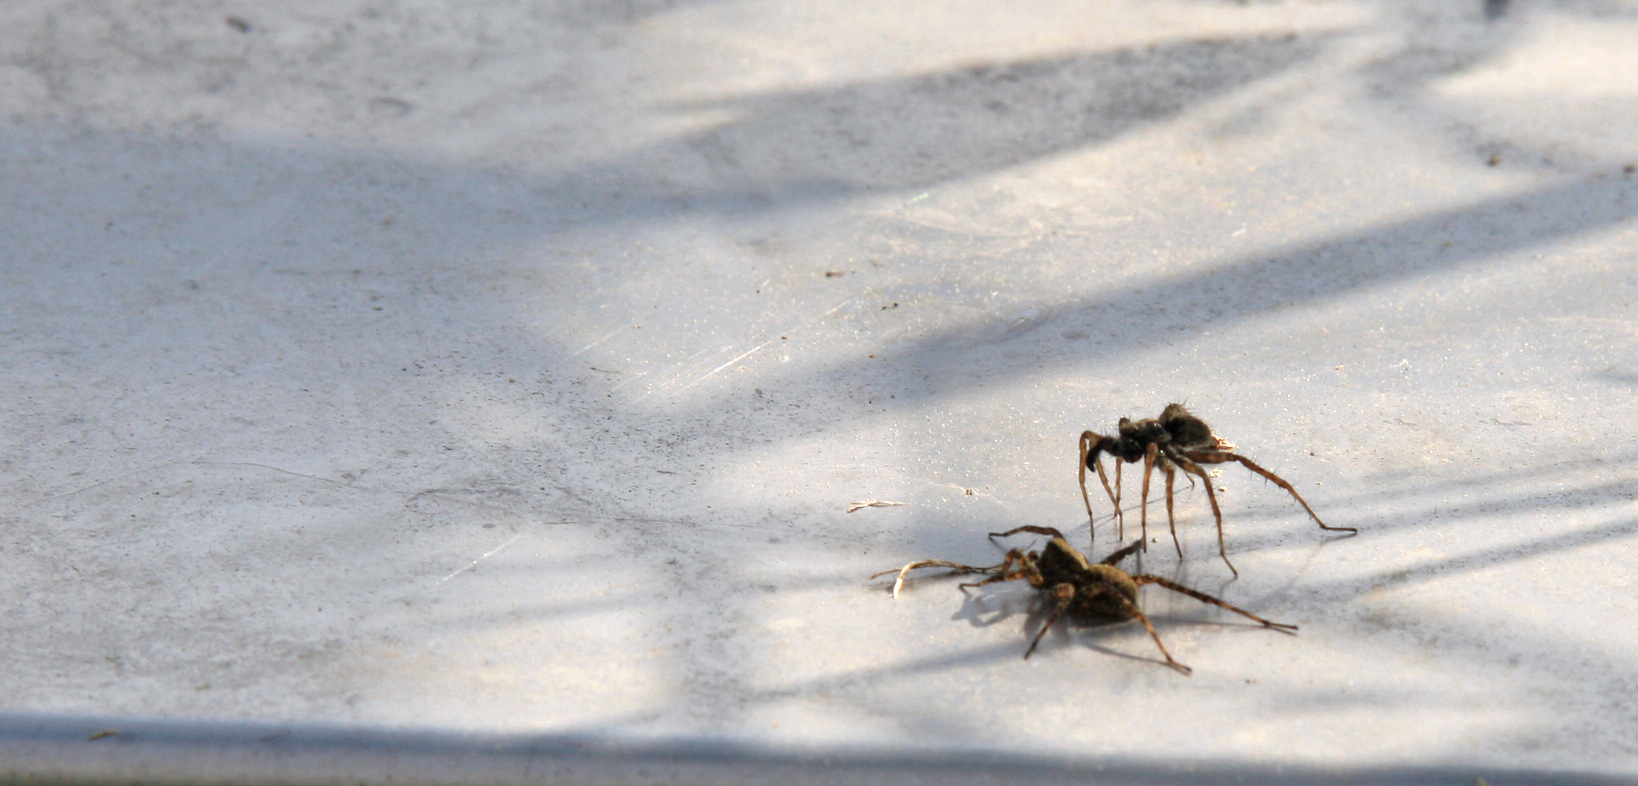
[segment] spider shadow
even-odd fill
[[[1170,531],[1163,528],[1148,535],[1148,548],[1135,555],[1135,566],[1128,572],[1161,575],[1197,589],[1204,584],[1211,584],[1211,594],[1222,595],[1242,577],[1227,568],[1217,546],[1215,526],[1207,513],[1186,524],[1180,515],[1177,534],[1180,546],[1174,545]],[[1225,513],[1223,534],[1230,561],[1241,555],[1250,555],[1261,551],[1289,546],[1308,537],[1306,533],[1283,531],[1279,533],[1252,532],[1237,541],[1229,514]],[[1318,529],[1319,537],[1312,542],[1312,551],[1306,559],[1310,561],[1334,544],[1359,538],[1365,532],[1336,534]],[[1249,514],[1241,518],[1249,521],[1262,520],[1273,516]],[[1146,567],[1144,562],[1153,562],[1153,567]]]
[[[964,591],[964,603],[951,617],[951,621],[965,621],[975,628],[987,628],[1022,615],[1021,638],[1018,645],[1020,659],[1028,650],[1029,642],[1038,634],[1050,615],[1052,608],[1039,591],[1031,589],[1025,591],[1010,588],[1005,590],[985,591]],[[1074,629],[1098,629],[1112,627],[1124,621],[1115,619],[1072,619],[1066,615],[1058,621],[1042,640],[1042,646],[1050,642],[1056,645],[1074,644],[1077,639],[1088,648],[1100,654],[1136,661],[1149,661],[1165,665],[1163,660],[1142,657],[1110,648],[1073,633]],[[1046,650],[1038,646],[1031,657],[1037,657]]]

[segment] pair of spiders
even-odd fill
[[[1123,536],[1120,502],[1120,463],[1144,462],[1143,497],[1139,515],[1144,536],[1094,565],[1069,543],[1061,532],[1051,527],[1025,526],[989,536],[1007,537],[1023,532],[1050,536],[1042,551],[1009,550],[999,566],[977,567],[941,560],[920,560],[899,568],[892,592],[896,598],[909,572],[920,568],[945,566],[954,572],[991,574],[982,581],[959,585],[963,589],[1022,579],[1051,598],[1053,607],[1025,653],[1027,660],[1048,630],[1065,615],[1079,621],[1140,621],[1157,644],[1168,666],[1186,675],[1192,670],[1172,657],[1137,602],[1139,586],[1153,584],[1232,611],[1272,629],[1290,633],[1298,626],[1272,622],[1222,600],[1155,575],[1126,573],[1117,566],[1120,561],[1146,545],[1146,507],[1150,477],[1157,466],[1165,475],[1168,517],[1178,554],[1182,554],[1173,519],[1173,480],[1178,469],[1204,480],[1217,524],[1220,554],[1237,577],[1238,572],[1227,559],[1222,532],[1222,517],[1203,464],[1239,463],[1288,491],[1324,531],[1358,532],[1354,528],[1332,527],[1323,523],[1289,483],[1232,450],[1232,446],[1217,437],[1205,422],[1174,402],[1158,418],[1133,421],[1122,417],[1114,437],[1085,431],[1080,438],[1080,484],[1089,518],[1096,524],[1086,486],[1086,470],[1095,469],[1112,503]],[[1116,483],[1111,489],[1100,458],[1105,452],[1116,459]]]

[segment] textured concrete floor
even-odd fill
[[[1025,771],[1033,782],[1596,782],[1638,775],[1638,629],[1630,601],[1638,552],[1638,3],[1344,1],[904,2],[51,2],[24,0],[0,6],[0,316],[0,737],[0,774],[33,777],[532,781],[547,773],[594,782],[981,782]],[[1216,479],[1236,581],[1220,559],[1203,489],[1179,491],[1180,560],[1162,531],[1137,566],[1302,628],[1288,637],[1152,587],[1142,602],[1190,678],[1166,669],[1140,625],[1058,630],[1020,659],[1043,614],[1023,586],[960,595],[953,580],[917,580],[896,602],[870,574],[928,556],[991,565],[1002,552],[984,533],[1033,523],[1089,537],[1075,474],[1077,434],[1185,402],[1355,538],[1327,538],[1281,490],[1233,466]],[[1098,497],[1097,557],[1117,542]]]

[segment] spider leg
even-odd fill
[[[1121,560],[1135,552],[1141,547],[1141,541],[1136,541],[1126,546],[1106,557],[1100,564],[1113,566],[1118,564]]]
[[[1084,505],[1089,518],[1089,526],[1091,530],[1090,538],[1095,541],[1095,517],[1090,504],[1090,499],[1086,484],[1087,474],[1087,464],[1089,456],[1089,444],[1095,435],[1090,431],[1084,431],[1079,439],[1079,446],[1078,478]]]
[[[1175,660],[1166,649],[1151,622],[1133,601],[1121,595],[1115,595],[1125,607],[1126,612],[1141,622],[1149,633],[1166,659],[1168,666],[1185,675],[1191,674],[1191,668]]]
[[[1289,492],[1319,526],[1322,530],[1358,533],[1357,528],[1347,527],[1334,527],[1325,524],[1309,506],[1292,485],[1273,473],[1261,467],[1249,459],[1236,453],[1224,450],[1209,451],[1205,450],[1189,451],[1189,458],[1201,463],[1218,464],[1235,461]]]
[[[1174,511],[1174,481],[1176,472],[1175,467],[1175,461],[1173,467],[1166,468],[1165,477],[1166,506],[1169,526],[1179,558],[1182,558],[1180,542],[1176,533]]]
[[[1148,540],[1146,534],[1146,505],[1149,492],[1149,486],[1150,480],[1159,449],[1158,444],[1151,443],[1147,446],[1144,456],[1144,469],[1142,487],[1142,499],[1140,503],[1140,513],[1141,539],[1145,552]]]
[[[1220,556],[1237,578],[1238,571],[1227,558],[1222,526],[1222,519],[1219,506],[1215,498],[1215,493],[1211,480],[1200,466],[1193,461],[1191,456],[1180,452],[1175,458],[1178,465],[1183,468],[1185,472],[1199,476],[1203,481],[1216,523],[1219,538]]]
[[[1123,463],[1117,455],[1114,461],[1116,479],[1112,501],[1118,526],[1117,531],[1117,540],[1124,540],[1124,516],[1121,503],[1122,491],[1122,469]],[[1100,471],[1102,466],[1100,461],[1099,466]]]
[[[1047,632],[1063,615],[1069,607],[1075,595],[1075,586],[1068,583],[1059,583],[1052,588],[1053,595],[1057,600],[1056,606],[1044,622],[1040,630],[1032,641],[1024,656],[1025,661],[1029,658]]]
[[[1032,586],[1039,586],[1043,581],[1033,561],[1033,555],[1026,555],[1021,549],[1012,549],[1006,555],[1002,564],[988,570],[997,574],[979,582],[964,583],[957,586],[965,593],[968,588],[979,587],[994,583],[1016,580],[1022,578],[1029,580]]]
[[[1139,585],[1153,583],[1208,604],[1219,606],[1258,622],[1267,627],[1284,632],[1297,631],[1298,626],[1272,622],[1222,600],[1161,577],[1147,574],[1138,574],[1131,577]]]
[[[897,570],[897,576],[892,589],[892,594],[894,598],[898,597],[908,573],[915,569],[926,567],[943,567],[952,568],[955,574],[970,573],[992,573],[1001,570],[1005,564],[989,567],[977,567],[941,560],[923,560],[912,562]],[[895,572],[894,569],[871,575],[872,579]]]
[[[994,538],[1011,536],[1020,532],[1025,532],[1044,535],[1061,538],[1065,537],[1062,532],[1055,528],[1029,525],[1024,525],[1008,531],[1000,533],[989,533],[989,537]]]
[[[1110,488],[1105,470],[1101,461],[1101,455],[1097,456],[1092,454],[1094,446],[1102,441],[1102,437],[1091,431],[1083,431],[1079,444],[1080,461],[1079,466],[1079,482],[1089,520],[1089,526],[1092,531],[1089,535],[1089,542],[1095,542],[1095,515],[1092,510],[1086,483],[1089,457],[1094,464],[1100,480],[1112,502],[1116,499],[1116,495]],[[1116,514],[1120,513],[1117,504]]]

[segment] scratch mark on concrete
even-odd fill
[[[706,373],[679,389],[679,391],[688,389],[700,383],[714,375],[736,364],[778,339],[769,339],[746,351]]]
[[[610,331],[601,337],[589,343],[572,353],[571,357],[579,355],[605,342],[620,332],[631,326],[624,324]]]
[[[157,470],[193,463],[197,463],[197,457],[193,459],[184,459],[152,465],[115,476],[63,493],[44,497],[45,500],[52,500],[61,499],[77,495],[96,488]]]
[[[497,547],[485,553],[465,566],[453,572],[438,582],[440,585],[447,582],[459,575],[474,569],[482,562],[509,546],[521,537],[522,533],[519,532]]]
[[[678,392],[694,387],[709,378],[737,364],[776,341],[785,340],[784,337],[796,332],[820,320],[832,315],[857,299],[850,298],[839,303],[818,316],[804,321],[795,327],[781,331],[780,335],[768,339],[715,368],[678,389]]]

